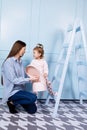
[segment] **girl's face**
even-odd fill
[[[33,57],[36,59],[40,59],[41,54],[36,50],[33,50]]]
[[[26,47],[24,47],[20,50],[19,54],[21,58],[24,54],[26,50]]]

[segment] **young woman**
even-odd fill
[[[25,78],[25,73],[24,68],[22,63],[21,58],[24,54],[26,49],[26,44],[22,41],[16,41],[13,46],[9,54],[6,59],[2,65],[2,83],[4,87],[4,94],[2,102],[5,103],[6,101],[9,108],[9,111],[14,114],[18,112],[16,108],[16,107],[19,103],[27,112],[31,114],[35,113],[37,109],[35,103],[35,102],[37,98],[35,94],[25,91],[25,83],[28,83],[30,81],[37,81],[38,79],[38,77],[29,78]]]

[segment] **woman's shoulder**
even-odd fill
[[[5,64],[9,64],[13,62],[13,57],[9,57],[11,58],[7,58],[4,63]]]
[[[8,57],[10,58],[7,58],[5,62],[9,62],[13,60],[13,57]]]

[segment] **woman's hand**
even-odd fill
[[[34,82],[38,82],[39,81],[39,77],[37,76],[31,76],[29,79],[29,81]]]

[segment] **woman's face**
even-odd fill
[[[19,55],[21,58],[24,54],[26,50],[26,47],[24,47],[20,50]]]

